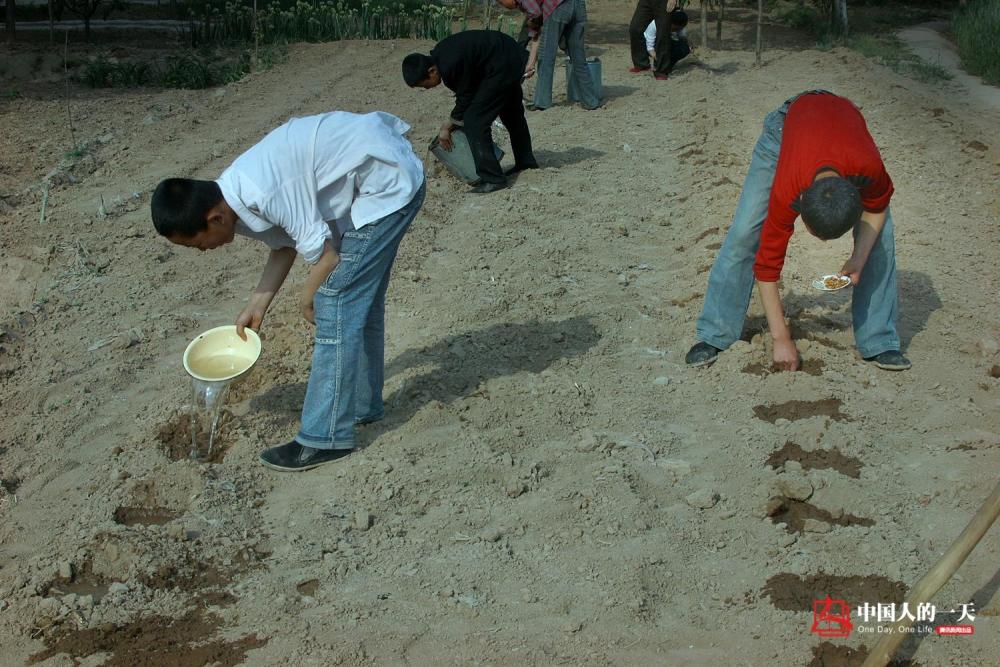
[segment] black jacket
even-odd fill
[[[523,75],[527,54],[512,37],[502,32],[489,30],[469,30],[454,34],[440,41],[430,53],[445,86],[456,93],[456,104],[451,115],[453,120],[461,121],[475,94],[485,81],[500,94],[503,89],[520,81]]]

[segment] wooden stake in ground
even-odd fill
[[[758,0],[757,28],[756,37],[756,57],[755,62],[756,66],[760,67],[762,63],[761,52],[762,54],[762,24],[763,4],[763,0]]]
[[[701,0],[701,44],[702,48],[707,50],[708,46],[708,31],[707,8],[707,4],[708,0]]]
[[[718,0],[718,7],[716,29],[717,48],[721,49],[722,29],[722,25],[724,18],[725,4],[725,0]]]
[[[916,608],[919,604],[928,602],[950,579],[1000,515],[1000,481],[992,493],[974,516],[968,525],[940,559],[913,588],[906,601],[910,608]],[[863,667],[885,667],[890,661],[901,643],[910,635],[905,631],[899,631],[904,627],[909,628],[914,622],[912,618],[905,618],[900,624],[895,633],[883,635],[863,664]]]

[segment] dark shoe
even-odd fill
[[[648,71],[651,69],[649,66],[645,67],[640,67],[632,66],[634,67],[630,67],[628,71],[631,73],[635,73],[635,74],[643,72]]]
[[[690,349],[685,358],[686,364],[693,367],[697,367],[710,365],[716,361],[721,350],[707,343],[699,341]]]
[[[540,107],[533,104],[528,104],[526,108],[530,111],[543,111],[548,108],[546,107]]]
[[[384,414],[379,414],[379,415],[360,417],[355,419],[355,426],[362,426],[371,424],[380,421],[384,418]]]
[[[511,168],[504,172],[505,176],[509,177],[518,173],[525,170],[538,169],[540,166],[536,163],[526,163],[528,164],[518,165],[516,164]]]
[[[259,455],[259,460],[262,465],[273,470],[295,472],[308,470],[340,459],[351,453],[354,449],[318,449],[302,445],[294,440],[287,444],[266,449]]]
[[[654,77],[655,80],[660,81],[665,81],[669,80],[669,76],[668,75],[660,74],[656,74]]]
[[[913,366],[909,359],[902,355],[900,351],[894,350],[890,350],[881,353],[872,357],[865,358],[865,361],[872,362],[877,367],[884,370],[899,371],[910,369]]]
[[[485,182],[470,189],[470,193],[481,194],[486,194],[507,188],[509,184],[505,183],[501,183]]]

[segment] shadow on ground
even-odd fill
[[[414,377],[407,378],[393,395],[386,398],[386,420],[369,427],[364,441],[370,442],[380,435],[403,425],[425,404],[435,401],[446,404],[471,394],[489,380],[522,372],[539,373],[559,360],[583,355],[599,341],[600,334],[587,315],[557,321],[531,321],[523,323],[504,323],[443,338],[428,346],[406,350],[387,364],[386,377],[390,378],[411,368],[430,368]],[[300,409],[305,397],[306,382],[296,384],[276,386],[250,400],[251,409],[266,412],[287,412],[290,405]]]

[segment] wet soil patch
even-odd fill
[[[765,366],[764,363],[756,362],[746,365],[742,370],[743,373],[754,375],[759,377],[763,377],[773,373],[782,372],[773,366]],[[805,359],[798,370],[814,376],[821,376],[825,367],[825,363],[820,359]]]
[[[220,589],[231,583],[232,577],[222,573],[216,566],[198,560],[189,554],[182,562],[163,562],[152,572],[139,578],[146,586],[156,589],[177,589],[187,592],[200,592],[204,589]]]
[[[818,521],[830,525],[845,526],[872,526],[876,523],[872,520],[844,513],[839,516],[835,516],[830,512],[805,501],[796,500],[781,496],[773,499],[769,516],[773,522],[783,524],[789,533],[803,533],[807,520]]]
[[[99,602],[107,593],[112,581],[104,577],[92,573],[91,562],[87,562],[81,567],[79,572],[75,572],[71,580],[60,579],[48,584],[44,596],[59,598],[69,594],[75,594],[81,597],[91,595],[95,603]]]
[[[861,469],[863,465],[860,460],[843,454],[837,449],[827,450],[816,450],[806,451],[799,445],[790,441],[786,441],[785,445],[771,454],[765,463],[775,470],[782,468],[789,461],[797,461],[804,470],[823,469],[832,469],[848,477],[859,478]]]
[[[771,405],[758,405],[753,408],[755,416],[759,419],[774,424],[780,417],[790,421],[795,421],[818,416],[827,417],[835,421],[854,421],[850,416],[839,411],[843,402],[839,399],[830,398],[813,401],[788,401],[784,403]]]
[[[113,517],[115,522],[121,525],[127,526],[142,525],[163,525],[181,516],[180,512],[161,507],[130,507],[122,506],[115,510]]]
[[[313,579],[299,583],[296,588],[300,595],[313,597],[320,587],[320,583],[318,579]]]
[[[823,642],[813,648],[813,657],[806,667],[860,667],[868,656],[869,652],[866,645],[861,645],[856,649],[846,646],[834,644],[830,642]],[[889,667],[921,667],[920,663],[904,659],[894,659],[889,662]]]
[[[1000,365],[993,365],[988,373],[990,377],[996,379],[1000,379]]]
[[[852,608],[866,601],[887,603],[892,602],[899,604],[904,598],[906,588],[904,584],[879,576],[839,576],[822,573],[810,575],[806,577],[789,573],[779,573],[769,578],[761,592],[770,598],[772,606],[781,610],[812,613],[814,600],[823,599],[828,595],[834,599],[844,600]]]
[[[97,654],[110,654],[102,664],[105,667],[190,667],[213,664],[219,667],[234,667],[243,663],[249,651],[264,646],[268,640],[249,635],[237,640],[213,639],[220,627],[220,621],[199,608],[178,619],[173,619],[161,616],[150,616],[126,625],[106,624],[96,628],[80,630],[60,629],[45,639],[46,649],[32,656],[29,664],[35,664],[58,654],[67,654],[75,660]]]
[[[162,450],[170,460],[175,461],[188,459],[191,451],[192,443],[192,425],[194,421],[190,413],[177,413],[164,424],[160,426],[157,435]],[[229,446],[227,439],[229,427],[233,420],[232,412],[223,409],[213,445],[212,455],[203,460],[209,463],[219,463],[223,461]],[[201,425],[198,429],[198,438],[199,450],[203,452],[207,450],[209,434],[207,425]]]

